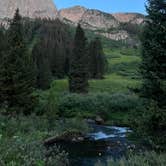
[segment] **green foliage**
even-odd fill
[[[141,135],[144,140],[151,146],[156,149],[161,149],[165,150],[166,148],[166,126],[166,113],[164,109],[160,109],[155,102],[151,102],[150,107],[149,105],[147,109],[140,110],[139,112],[135,112],[133,115],[132,123],[138,134],[139,135]],[[136,117],[138,118],[133,118]]]
[[[105,113],[110,115],[111,117],[111,113],[116,112],[126,112],[134,110],[136,107],[140,107],[141,109],[141,102],[137,102],[139,101],[138,97],[135,96],[130,94],[115,94],[111,95],[107,93],[93,93],[95,94],[91,94],[84,96],[85,95],[71,94],[66,94],[61,97],[59,103],[59,109],[61,116],[73,116],[81,114],[90,113],[95,115],[96,114]]]
[[[87,93],[88,91],[88,65],[87,46],[86,40],[87,40],[85,36],[84,32],[80,25],[77,26],[74,42],[74,46],[72,55],[70,59],[70,65],[69,82],[69,88],[70,92],[77,93]]]
[[[0,155],[0,162],[1,166],[16,166],[21,165],[32,166],[30,165],[43,166],[47,165],[50,166],[61,166],[68,165],[68,163],[67,154],[64,152],[63,151],[61,152],[56,146],[51,149],[46,150],[44,146],[39,143],[34,142],[32,143],[27,143],[23,142],[20,138],[13,138],[15,139],[9,140],[8,140],[5,145],[5,142],[3,142],[3,146],[1,146],[1,150],[3,151]]]
[[[40,39],[40,40],[33,48],[32,54],[33,54],[36,64],[37,80],[37,87],[40,89],[48,89],[50,86],[50,84],[52,76],[51,70],[49,62],[49,59],[47,55],[47,51],[48,51],[44,44],[44,39]]]
[[[1,103],[6,107],[8,111],[12,113],[17,112],[25,113],[26,114],[30,113],[33,109],[34,103],[35,101],[32,95],[33,90],[35,82],[34,64],[32,58],[28,53],[28,51],[22,34],[23,30],[22,24],[21,17],[19,14],[19,10],[16,10],[15,16],[14,17],[7,32],[8,46],[7,51],[6,49],[2,58],[2,63],[0,66],[1,67],[0,72],[0,85]]]
[[[141,32],[142,26],[140,25],[129,22],[127,23],[121,23],[120,28],[121,29],[126,31],[131,35],[139,36]]]
[[[166,93],[165,88],[163,85],[166,80],[166,27],[166,19],[165,15],[166,11],[165,4],[165,0],[148,0],[147,10],[148,14],[147,19],[142,35],[142,56],[143,62],[141,66],[143,81],[142,93],[144,97],[157,101],[160,107],[163,107],[166,103],[166,97],[165,99]]]
[[[112,73],[116,73],[118,75],[130,78],[135,79],[135,80],[139,78],[139,80],[141,76],[139,72],[139,68],[141,60],[139,53],[139,49],[130,49],[122,48],[124,49],[109,50],[107,49],[105,50],[106,56],[108,59],[109,64],[108,67],[107,73],[109,74]]]
[[[43,116],[37,116],[33,115],[29,116],[22,116],[20,115],[15,117],[5,116],[0,115],[0,147],[1,151],[0,156],[0,165],[5,166],[13,166],[24,165],[29,166],[33,165],[38,166],[64,166],[68,165],[68,154],[63,151],[61,151],[58,147],[54,146],[49,148],[43,147],[43,141],[48,138],[54,136],[59,136],[66,132],[75,131],[83,133],[87,133],[89,130],[88,125],[82,120],[78,119],[74,119],[52,120],[52,123],[50,123],[50,120]]]
[[[134,89],[139,87],[141,82],[141,80],[132,79],[129,77],[123,76],[116,74],[109,74],[111,75],[107,75],[106,74],[105,79],[101,80],[91,80],[90,83],[90,92],[108,92],[112,94],[115,93],[124,93],[129,92],[129,89]]]
[[[117,161],[112,160],[108,160],[107,162],[107,166],[165,166],[166,162],[166,154],[164,153],[159,154],[155,152],[151,151],[153,152],[146,152],[141,154],[133,155],[133,154],[131,155],[127,158],[123,158]],[[106,165],[101,163],[103,162],[97,162],[95,166],[103,166]]]
[[[96,38],[93,42],[92,40],[89,46],[89,70],[90,78],[102,79],[104,76],[106,70],[107,62],[106,58],[104,54],[103,49],[101,42],[99,38]]]
[[[68,31],[68,26],[62,23],[58,20],[36,20],[32,22],[29,23],[32,30],[31,35],[32,36],[34,35],[37,40],[32,50],[32,53],[34,57],[36,62],[38,79],[37,82],[39,88],[41,89],[45,89],[49,88],[50,82],[53,77],[58,78],[63,78],[69,71],[69,58],[71,53],[71,49],[72,41],[70,40],[73,40]]]

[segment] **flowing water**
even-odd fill
[[[60,145],[62,149],[69,153],[69,157],[70,165],[73,166],[93,166],[98,162],[102,162],[103,165],[106,166],[107,160],[112,159],[117,159],[125,155],[127,150],[131,145],[130,141],[127,138],[127,133],[131,132],[130,128],[125,127],[109,126],[105,126],[93,124],[90,126],[94,129],[87,135],[87,139],[84,141],[79,142],[75,142],[61,143],[61,145]]]

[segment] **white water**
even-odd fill
[[[118,137],[121,138],[125,138],[127,133],[131,132],[131,130],[129,128],[125,127],[118,127],[114,126],[108,127],[110,126],[104,126],[105,129],[110,129],[110,130],[109,134],[107,130],[107,132],[102,131],[98,131],[93,133],[91,133],[87,136],[89,136],[95,140],[99,140],[103,139],[114,138]]]
[[[104,139],[109,138],[113,138],[116,136],[113,134],[108,135],[100,131],[101,132],[93,133],[89,134],[89,136],[90,136],[96,140]]]
[[[118,134],[122,133],[120,134],[124,133],[127,133],[132,132],[129,128],[125,127],[120,127],[114,126],[108,127],[110,126],[105,126],[110,129],[116,130],[116,132],[120,133]]]

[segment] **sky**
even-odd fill
[[[76,5],[83,6],[87,8],[94,9],[98,9],[109,13],[124,12],[134,12],[146,14],[145,8],[145,4],[146,0],[54,0],[55,4],[58,9],[71,7]]]

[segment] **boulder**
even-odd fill
[[[105,124],[104,123],[104,120],[99,116],[97,116],[95,120],[96,124],[101,125]]]
[[[49,146],[53,144],[55,144],[61,142],[81,142],[85,140],[85,136],[80,132],[74,131],[69,131],[65,132],[62,134],[58,136],[54,136],[49,138],[45,140],[44,141],[44,145]]]

